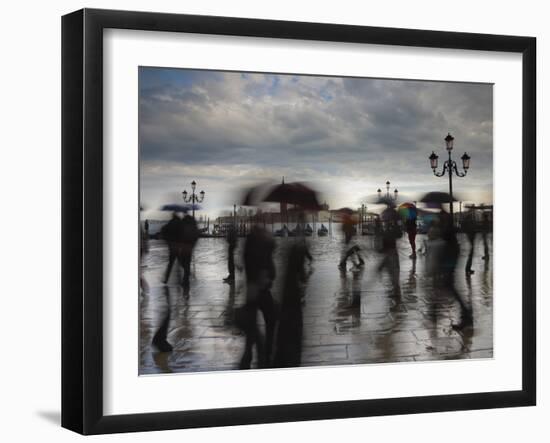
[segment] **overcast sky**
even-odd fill
[[[181,201],[181,191],[190,189],[189,182],[197,181],[197,191],[206,191],[202,213],[212,217],[236,203],[238,189],[267,179],[314,182],[331,208],[360,206],[389,180],[393,189],[399,189],[400,201],[415,200],[425,192],[448,189],[448,180],[434,177],[427,159],[433,149],[440,157],[440,165],[445,159],[444,137],[450,132],[455,138],[454,159],[461,165],[460,158],[465,150],[472,158],[468,177],[454,179],[454,190],[461,200],[492,204],[493,85],[479,84],[272,74],[261,74],[141,67],[139,73],[139,121],[141,200],[147,218],[159,218],[156,210],[161,204]]]

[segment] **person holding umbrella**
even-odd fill
[[[475,214],[473,210],[469,210],[466,214],[462,222],[462,229],[468,239],[470,247],[468,257],[465,268],[465,272],[468,277],[475,272],[472,268],[473,257],[475,244],[476,231]]]
[[[389,272],[391,279],[394,294],[399,297],[401,295],[400,284],[400,270],[399,255],[397,249],[397,241],[402,235],[402,231],[399,225],[399,218],[395,208],[389,207],[382,212],[380,217],[383,224],[381,235],[381,240],[382,246],[380,251],[384,256],[378,267],[378,272],[382,272],[385,268]]]
[[[310,263],[314,260],[309,252],[303,228],[298,232],[286,254],[283,279],[283,291],[277,338],[277,343],[273,367],[300,367],[303,330],[303,323],[302,304],[305,294],[307,281],[312,271],[311,267],[306,272],[306,260]],[[299,213],[300,224],[304,224],[304,213]]]
[[[416,206],[411,203],[404,203],[399,206],[398,210],[403,219],[404,219],[405,229],[408,235],[408,239],[412,250],[412,254],[408,257],[416,260],[416,246],[417,224],[417,215]]]
[[[241,323],[246,335],[245,349],[240,364],[240,369],[250,368],[253,347],[256,346],[258,353],[258,363],[260,367],[267,367],[270,363],[275,327],[275,309],[271,289],[276,273],[273,255],[275,248],[275,243],[272,237],[259,223],[252,227],[245,241],[243,258],[246,275],[247,286],[246,303],[242,310]],[[245,193],[243,204],[248,205],[255,205],[261,202],[269,202],[295,205],[305,210],[318,210],[320,205],[315,191],[301,183],[287,183],[283,180],[281,184],[274,186],[259,185],[250,189]],[[265,344],[262,338],[257,323],[257,314],[258,310],[262,312],[265,323]]]
[[[192,254],[193,249],[199,237],[199,231],[195,219],[187,214],[189,208],[182,206],[178,211],[174,210],[171,220],[161,228],[161,236],[167,242],[169,251],[169,258],[167,267],[164,276],[163,282],[167,285],[174,262],[177,260],[182,267],[184,272],[182,283],[183,287],[188,287],[189,283]],[[184,217],[180,219],[178,212],[184,213]]]
[[[228,276],[222,280],[229,284],[235,284],[235,250],[237,246],[238,239],[237,232],[235,225],[231,224],[227,230],[226,236],[226,240],[228,244],[228,250],[227,254],[228,260]]]
[[[243,255],[244,266],[246,275],[246,301],[241,311],[241,318],[240,325],[246,334],[245,348],[239,365],[239,369],[247,369],[251,368],[253,346],[257,347],[258,365],[261,369],[269,365],[275,328],[275,309],[271,291],[271,287],[276,275],[275,265],[273,259],[275,244],[269,233],[257,223],[251,229],[246,238]],[[258,311],[262,312],[265,324],[265,342],[258,327],[257,320]]]
[[[446,290],[453,296],[460,306],[461,312],[461,319],[460,323],[451,325],[455,329],[462,329],[473,324],[473,315],[471,306],[468,305],[456,289],[455,282],[455,271],[460,253],[460,249],[453,220],[450,214],[443,210],[442,203],[448,203],[456,200],[446,193],[440,192],[430,192],[420,200],[432,207],[440,207],[437,228],[430,234],[434,237],[438,236],[442,246],[434,263],[437,263],[437,271],[434,276],[439,280],[440,289]]]
[[[168,247],[169,255],[167,267],[164,274],[163,283],[167,285],[173,265],[176,260],[180,261],[181,255],[180,245],[178,241],[180,228],[181,220],[176,211],[174,211],[171,220],[163,226],[162,226],[160,234],[162,239],[166,241]]]
[[[347,260],[355,254],[358,259],[357,267],[364,266],[365,263],[360,253],[360,247],[356,244],[350,246],[352,240],[356,233],[355,222],[353,218],[353,211],[349,208],[343,208],[339,210],[342,218],[342,229],[344,236],[344,243],[341,256],[341,259],[338,266],[341,271],[346,271]]]

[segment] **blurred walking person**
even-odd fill
[[[171,352],[173,349],[172,345],[167,341],[168,329],[170,321],[171,312],[170,299],[170,293],[168,287],[165,286],[163,291],[165,296],[166,302],[166,307],[163,314],[162,313],[160,324],[158,329],[154,335],[152,340],[152,344],[161,352]]]
[[[488,261],[489,259],[489,254],[488,235],[492,228],[488,213],[484,211],[483,210],[482,217],[482,236],[484,248],[484,255],[481,259]]]
[[[146,266],[143,264],[144,256],[149,250],[148,223],[146,219],[145,224],[145,229],[140,225],[140,283],[140,287],[141,291],[140,292],[142,295],[149,292],[149,286],[144,276],[142,268]]]
[[[416,247],[417,225],[417,221],[416,217],[412,218],[406,219],[405,224],[405,228],[408,235],[408,239],[412,250],[412,254],[408,257],[416,260]]]
[[[179,261],[180,251],[178,239],[180,229],[181,219],[176,212],[173,212],[172,219],[161,228],[161,237],[166,241],[169,252],[169,257],[167,267],[165,271],[163,281],[165,284],[168,282],[173,265],[175,260]]]
[[[439,216],[441,238],[444,242],[441,256],[439,261],[442,280],[442,288],[449,291],[459,304],[461,311],[461,319],[460,323],[451,325],[455,329],[460,329],[473,324],[472,308],[466,303],[456,288],[455,281],[455,271],[460,253],[460,247],[456,235],[452,220],[451,215],[441,209]]]
[[[468,276],[474,273],[474,270],[472,270],[472,265],[475,246],[476,228],[474,211],[472,210],[466,214],[462,223],[462,229],[467,238],[469,242],[470,248],[465,268],[465,272],[467,276]]]
[[[236,229],[234,225],[231,225],[227,231],[226,239],[228,244],[227,260],[228,264],[228,271],[229,275],[225,278],[224,277],[224,282],[231,284],[235,283],[235,257],[234,257],[238,239]]]
[[[184,273],[182,281],[184,288],[189,287],[189,283],[191,270],[191,266],[193,250],[199,238],[200,234],[195,218],[185,213],[181,222],[179,234],[179,241],[181,242],[180,255],[180,261],[182,265]]]
[[[246,294],[246,302],[241,312],[242,319],[240,323],[246,335],[245,349],[240,364],[240,369],[249,369],[252,361],[253,347],[257,349],[258,367],[263,368],[268,367],[272,351],[273,339],[275,327],[275,312],[273,299],[271,293],[271,287],[276,274],[273,256],[275,244],[269,233],[258,225],[254,225],[247,236],[243,254],[247,285]],[[261,334],[257,322],[258,310],[262,313],[265,325],[265,339]]]
[[[163,282],[166,284],[168,282],[174,262],[177,260],[183,269],[183,276],[182,283],[184,287],[189,285],[191,261],[193,249],[199,237],[198,227],[194,218],[186,214],[181,219],[175,211],[171,220],[162,228],[161,233],[162,238],[167,242],[169,251],[169,259],[165,273]]]
[[[381,248],[380,252],[383,254],[383,258],[377,269],[379,273],[386,269],[389,273],[392,284],[394,295],[401,296],[400,283],[400,268],[399,255],[397,249],[397,239],[402,238],[402,230],[399,225],[397,212],[392,208],[387,208],[382,212],[381,216],[383,223],[381,235]]]
[[[339,268],[342,270],[346,270],[347,260],[354,255],[358,258],[357,266],[363,266],[365,263],[360,253],[360,248],[357,244],[353,244],[352,240],[356,233],[355,223],[350,212],[343,210],[342,219],[342,229],[344,236],[344,241]]]
[[[302,302],[305,294],[307,280],[310,274],[306,269],[306,261],[312,262],[313,258],[310,253],[304,236],[300,235],[295,239],[286,256],[282,300],[277,337],[277,346],[274,361],[274,367],[300,367],[303,330]]]

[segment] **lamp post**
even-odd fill
[[[192,192],[190,196],[188,198],[188,194],[186,190],[185,189],[182,193],[184,202],[189,203],[191,203],[192,207],[192,215],[194,219],[195,217],[195,203],[201,203],[204,199],[205,193],[202,189],[200,193],[200,198],[195,192],[196,186],[196,182],[193,180],[191,183]]]
[[[464,172],[463,173],[458,171],[457,163],[452,159],[451,154],[454,143],[454,139],[449,132],[445,139],[446,149],[448,152],[448,160],[445,161],[441,172],[436,172],[438,165],[438,157],[433,150],[429,158],[431,167],[435,176],[440,177],[444,176],[448,171],[449,183],[449,193],[450,197],[449,199],[451,220],[453,220],[453,226],[454,226],[453,203],[453,189],[452,184],[453,172],[458,177],[465,177],[470,165],[470,156],[465,152],[461,158]]]
[[[387,181],[386,184],[386,196],[385,196],[387,200],[388,201],[392,200],[392,197],[390,195],[390,185],[391,185],[390,181]],[[398,190],[397,188],[393,190],[393,201],[397,203],[398,195]],[[377,191],[379,201],[381,198],[382,190],[379,188]]]

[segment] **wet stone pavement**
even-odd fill
[[[454,359],[489,358],[493,357],[493,332],[492,259],[483,260],[483,243],[480,234],[476,239],[473,266],[474,274],[467,278],[464,271],[469,246],[465,237],[460,233],[461,253],[455,277],[457,291],[473,308],[474,326],[455,331],[451,326],[460,322],[460,308],[455,298],[446,290],[434,289],[431,277],[426,276],[426,257],[421,255],[415,260],[409,259],[410,249],[406,236],[398,241],[401,295],[396,297],[388,272],[376,272],[382,258],[375,250],[373,236],[356,237],[366,263],[362,270],[349,265],[344,273],[337,268],[342,244],[340,236],[335,232],[331,237],[312,237],[308,239],[313,262],[304,302],[301,366],[313,366]],[[184,292],[180,283],[182,274],[175,265],[167,286],[161,282],[168,254],[165,242],[150,240],[149,251],[144,257],[141,270],[149,288],[140,295],[140,374],[228,370],[238,369],[245,342],[244,333],[234,325],[234,310],[245,303],[244,273],[238,271],[235,286],[221,282],[227,274],[227,244],[223,238],[200,238],[195,248],[189,292]],[[152,338],[168,315],[169,319],[167,340],[173,347],[173,352],[160,352],[152,343]],[[294,238],[278,238],[275,259],[279,276],[280,258]],[[281,301],[280,280],[276,279],[272,293],[276,302]],[[417,235],[417,247],[422,246],[425,236]],[[241,239],[237,253],[237,266],[240,262]],[[251,367],[258,367],[255,356]]]

